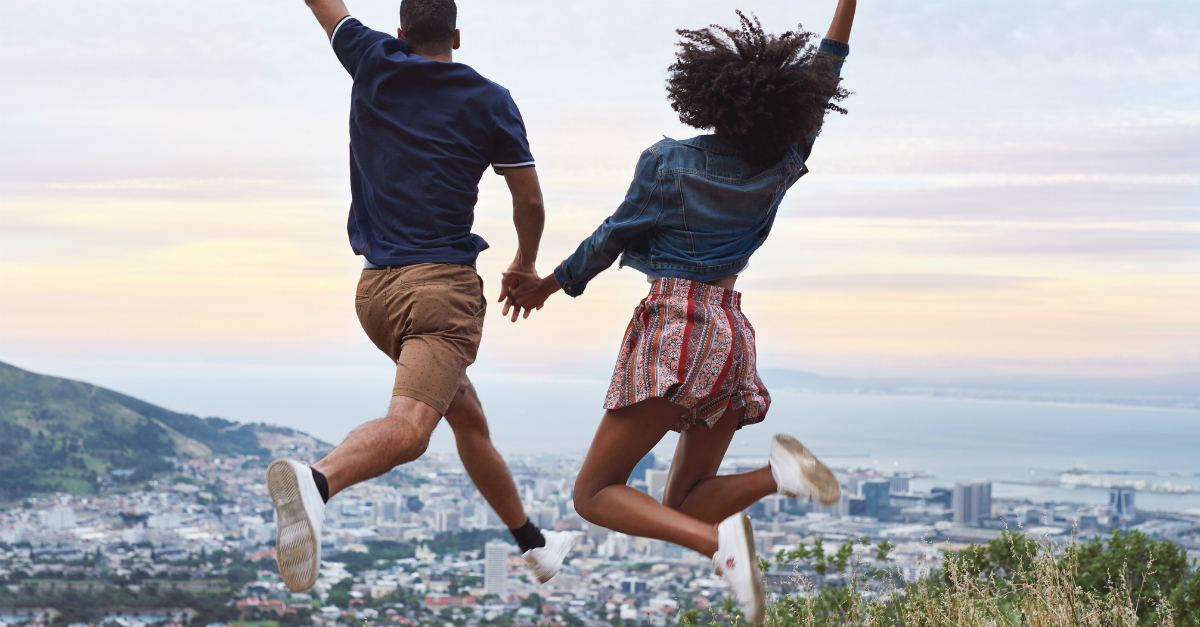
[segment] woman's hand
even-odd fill
[[[502,315],[508,316],[512,309],[511,321],[515,322],[519,316],[525,318],[535,309],[540,310],[548,297],[560,289],[557,279],[552,274],[542,279],[534,271],[509,269],[511,270],[502,274],[502,294],[507,297]],[[525,313],[520,315],[523,308]]]

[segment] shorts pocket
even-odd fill
[[[361,272],[359,281],[357,285],[355,299],[356,303],[356,307],[359,302],[369,300],[376,290],[376,285],[378,284],[379,278],[384,272],[381,270],[369,270],[365,269]]]

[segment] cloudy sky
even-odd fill
[[[849,115],[830,118],[803,179],[787,196],[774,232],[739,284],[759,335],[761,364],[831,374],[1140,376],[1200,370],[1200,5],[1194,2],[892,2],[862,1],[845,70]],[[333,439],[386,405],[391,369],[360,331],[351,300],[361,262],[346,245],[348,78],[302,0],[0,2],[0,359],[32,370],[90,380],[182,411],[293,424]],[[540,269],[547,272],[620,203],[638,153],[661,137],[695,135],[672,115],[663,87],[677,29],[733,22],[735,7],[757,14],[772,32],[803,26],[824,33],[834,1],[687,0],[594,2],[463,0],[458,3],[464,45],[455,58],[510,89],[524,114],[549,209]],[[630,312],[647,287],[634,271],[604,273],[579,300],[556,296],[532,323],[509,325],[493,307],[474,377],[499,413],[520,389],[598,395]],[[478,261],[491,298],[516,245],[504,181],[489,173],[482,182],[475,229],[493,245]],[[370,27],[396,29],[398,0],[350,0],[350,10]]]

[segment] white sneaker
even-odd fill
[[[824,505],[830,505],[838,501],[841,495],[841,488],[836,478],[831,471],[795,438],[784,434],[777,434],[771,439],[769,464],[779,492],[791,498],[815,498]]]
[[[735,514],[718,524],[718,550],[713,556],[713,571],[727,582],[735,600],[743,606],[747,621],[754,624],[761,624],[765,617],[765,591],[757,560],[750,518],[744,514]]]
[[[303,592],[313,587],[318,577],[321,558],[320,537],[324,519],[325,507],[309,466],[290,459],[276,459],[269,466],[266,473],[267,486],[275,508],[277,524],[276,552],[280,575],[287,586],[294,592]]]
[[[574,534],[566,531],[543,531],[542,534],[545,540],[545,546],[526,551],[523,555],[528,566],[540,583],[546,583],[558,573],[566,556],[570,551],[574,542]]]

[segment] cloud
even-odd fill
[[[789,192],[774,231],[741,284],[750,293],[765,359],[782,363],[801,354],[939,355],[938,359],[1058,359],[1133,355],[1148,362],[1200,359],[1195,336],[1200,189],[1200,114],[1200,12],[1191,1],[1054,3],[884,2],[862,1],[845,76],[851,114],[829,119],[804,178]],[[147,0],[63,0],[6,6],[0,63],[0,342],[36,353],[57,338],[79,356],[170,347],[174,355],[291,355],[320,344],[327,354],[364,346],[350,297],[358,271],[344,236],[348,201],[346,116],[351,82],[302,2],[164,3]],[[456,57],[512,91],[526,119],[550,214],[540,263],[547,272],[621,202],[638,153],[664,135],[682,138],[699,132],[679,125],[662,88],[679,29],[733,22],[735,0],[616,1],[601,5],[525,0],[513,3],[460,2],[464,46]],[[579,300],[556,299],[532,326],[490,321],[481,360],[502,370],[517,359],[607,369],[630,311],[647,288],[636,272],[609,270]],[[488,174],[482,183],[475,228],[494,246],[478,262],[490,292],[516,246],[504,181]],[[820,33],[833,12],[833,0],[763,1],[753,11],[777,33],[801,22]],[[353,0],[350,9],[366,23],[385,32],[395,28],[398,0]]]
[[[750,279],[739,282],[739,289],[766,291],[829,292],[967,292],[1011,290],[1028,287],[1042,280],[1037,278],[987,275],[955,274],[898,274],[838,274],[802,276],[772,279]]]

